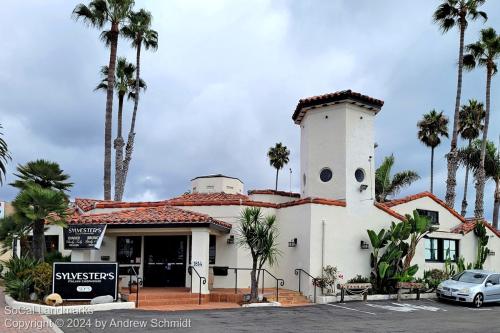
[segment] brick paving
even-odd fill
[[[0,288],[0,332],[3,333],[35,332],[40,333],[53,333],[54,331],[49,327],[47,322],[43,319],[41,315],[35,314],[12,314],[14,310],[10,311],[10,309],[6,308],[5,299],[4,295],[3,288]]]

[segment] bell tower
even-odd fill
[[[317,197],[340,200],[345,200],[348,207],[355,207],[366,202],[372,205],[375,195],[374,172],[374,120],[376,115],[381,109],[385,102],[348,90],[301,99],[298,104],[292,118],[301,130],[300,162],[301,168],[301,197]]]

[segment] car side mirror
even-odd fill
[[[485,286],[488,287],[490,287],[494,285],[490,282],[486,282]]]

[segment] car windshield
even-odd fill
[[[486,274],[470,272],[462,272],[462,273],[455,275],[455,276],[451,278],[456,281],[463,282],[467,283],[480,284],[484,281],[487,276]]]

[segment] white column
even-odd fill
[[[206,278],[206,284],[202,284],[201,291],[204,295],[209,293],[208,285],[209,267],[209,233],[208,229],[203,229],[192,229],[191,246],[191,264],[201,276]],[[192,285],[191,289],[193,293],[199,293],[199,284],[200,280],[197,275],[193,270],[192,275]]]

